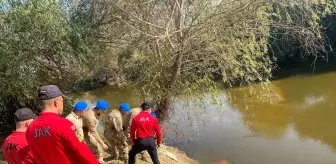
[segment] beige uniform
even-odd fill
[[[74,113],[75,112],[72,112],[65,118],[72,122],[75,126],[76,128],[76,135],[80,142],[82,142],[84,139],[83,124],[82,118]]]
[[[105,144],[97,131],[98,121],[97,117],[93,109],[89,109],[85,110],[82,117],[83,121],[83,124],[84,138],[90,141],[86,143],[90,143],[92,144],[88,144],[91,150],[96,153],[97,157],[99,161],[103,161],[103,152],[104,154],[103,145]]]
[[[108,115],[106,119],[105,126],[104,134],[105,138],[109,141],[112,147],[111,148],[114,158],[121,160],[123,160],[126,164],[128,160],[128,149],[125,145],[127,138],[123,130],[123,126],[122,115],[120,111],[118,110],[112,110]]]
[[[139,108],[134,108],[130,110],[131,111],[127,113],[125,118],[124,125],[124,131],[127,137],[129,134],[130,126],[132,122],[133,118],[141,112],[141,109]]]

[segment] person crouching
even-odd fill
[[[122,103],[119,108],[119,110],[112,110],[108,115],[105,124],[104,137],[108,140],[111,145],[112,155],[114,159],[120,160],[124,161],[125,164],[127,164],[128,160],[128,156],[127,155],[128,149],[127,138],[123,130],[123,121],[122,116],[126,114],[126,113],[130,111],[130,105],[126,103]]]

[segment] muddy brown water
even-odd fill
[[[336,73],[327,73],[322,75],[308,76],[299,76],[273,81],[269,90],[265,90],[261,85],[254,85],[251,94],[249,87],[236,88],[222,91],[216,98],[220,104],[212,104],[211,94],[197,95],[192,98],[181,97],[174,102],[175,111],[172,118],[164,125],[168,126],[165,144],[175,146],[184,151],[191,157],[205,164],[224,159],[229,160],[233,163],[240,164],[336,164],[336,85]],[[94,101],[101,98],[108,100],[113,107],[117,107],[120,102],[128,102],[134,107],[139,105],[141,101],[138,94],[134,92],[129,88],[100,88],[100,89],[78,95],[79,98]]]

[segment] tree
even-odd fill
[[[2,1],[0,9],[0,86],[1,93],[0,98],[1,116],[1,126],[7,125],[13,123],[13,114],[16,109],[23,106],[27,106],[36,109],[36,91],[39,86],[47,84],[55,84],[60,86],[65,92],[73,90],[74,84],[80,79],[85,77],[86,73],[90,71],[90,61],[95,61],[94,51],[94,44],[90,30],[75,17],[77,13],[71,13],[67,15],[65,11],[63,1],[59,2],[52,0],[29,0],[25,1],[19,0],[9,0],[7,1]]]
[[[287,57],[292,57],[292,56],[303,59],[310,57],[315,58],[314,60],[321,58],[328,59],[327,51],[326,46],[330,46],[329,45],[328,39],[324,31],[325,26],[323,26],[323,18],[332,13],[335,13],[335,4],[333,4],[333,1],[287,1],[283,4],[274,3],[271,17],[272,23],[270,42],[269,46],[273,56],[280,60]]]
[[[285,42],[273,42],[280,36],[286,37],[286,41],[295,42],[296,49],[300,49],[306,54],[316,55],[325,51],[320,19],[316,17],[330,11],[330,1],[312,1],[290,0],[285,1],[245,0],[210,1],[206,0],[165,0],[143,1],[131,1],[102,2],[106,10],[99,20],[100,41],[108,47],[113,48],[114,56],[118,55],[118,64],[128,82],[140,90],[143,95],[152,97],[158,106],[158,114],[161,119],[168,118],[171,110],[170,104],[175,96],[183,94],[197,94],[208,92],[216,93],[216,80],[220,77],[228,86],[249,84],[253,82],[266,82],[270,79],[273,66],[273,52],[268,49]]]
[[[280,46],[312,56],[324,55],[326,41],[321,29],[321,18],[332,11],[334,5],[332,1],[314,1],[292,0],[275,1],[263,0],[227,0],[223,1],[195,0],[153,0],[149,1],[139,0],[122,0],[118,1],[102,0],[98,1],[92,0],[2,0],[0,6],[0,88],[3,92],[0,97],[0,105],[2,112],[8,114],[2,121],[2,125],[11,118],[13,112],[6,108],[13,110],[18,107],[21,101],[26,106],[35,106],[35,92],[40,85],[50,83],[60,85],[64,91],[71,92],[78,87],[78,82],[94,76],[98,73],[102,74],[105,79],[111,79],[117,83],[125,82],[135,87],[141,92],[145,99],[150,98],[158,105],[158,116],[162,119],[169,117],[171,110],[171,103],[177,95],[201,94],[205,92],[211,92],[216,94],[218,87],[216,83],[220,78],[227,86],[245,85],[255,82],[267,82],[271,77],[274,66],[273,56],[283,52],[284,48],[274,49]]]

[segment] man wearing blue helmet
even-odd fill
[[[76,103],[74,107],[74,111],[71,112],[66,118],[74,124],[76,128],[76,135],[80,142],[82,142],[84,140],[83,123],[81,116],[83,115],[84,111],[88,108],[88,104],[84,101],[80,101]]]
[[[99,162],[104,163],[103,159],[103,155],[104,151],[108,149],[108,147],[104,142],[100,136],[97,130],[99,115],[105,112],[109,107],[109,105],[107,101],[103,100],[98,100],[95,107],[92,109],[86,109],[83,114],[82,116],[83,122],[83,126],[84,136],[86,140],[87,138],[92,145],[89,145],[92,151],[95,152]],[[93,148],[91,147],[94,146]]]
[[[129,112],[130,110],[130,105],[126,103],[121,103],[119,107],[119,110],[112,110],[108,115],[105,124],[105,128],[104,135],[111,145],[112,155],[114,159],[121,160],[126,164],[128,163],[128,149],[127,138],[123,130],[123,116]]]
[[[151,112],[151,116],[155,117],[156,119],[156,113],[155,112]]]

